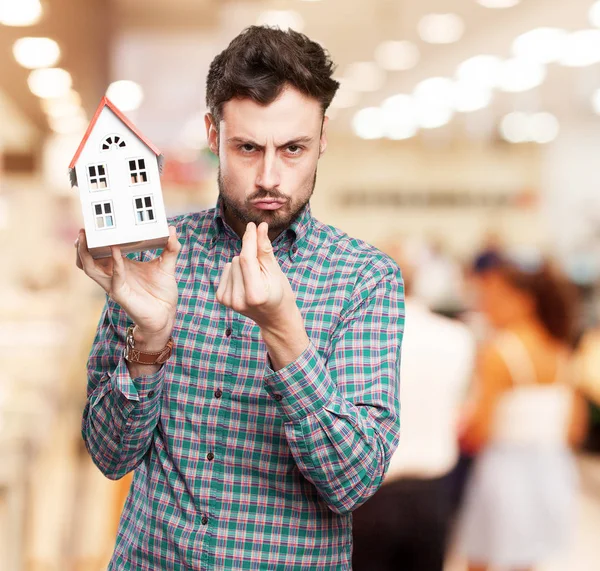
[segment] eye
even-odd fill
[[[300,155],[304,149],[300,146],[298,145],[291,145],[287,147],[287,150],[290,155]]]
[[[238,147],[243,153],[248,154],[252,153],[255,149],[254,145],[253,145],[249,143],[244,143],[246,144],[243,144]]]

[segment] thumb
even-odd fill
[[[122,256],[120,246],[112,246],[111,251],[113,263],[111,290],[111,294],[121,289],[125,282],[126,274],[125,264]]]
[[[174,274],[178,255],[181,249],[181,245],[177,237],[176,228],[170,225],[169,230],[169,239],[160,257],[161,266],[164,271],[170,274]]]
[[[268,224],[264,222],[258,226],[257,233],[257,256],[259,261],[266,264],[271,264],[276,261],[276,260],[271,242],[268,236]]]

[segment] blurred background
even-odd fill
[[[207,151],[203,121],[206,73],[211,60],[248,24],[270,24],[302,31],[331,51],[342,86],[330,110],[329,147],[320,164],[313,208],[316,217],[385,249],[400,243],[412,266],[412,293],[436,313],[465,323],[479,342],[488,334],[468,277],[476,256],[493,248],[525,263],[548,257],[580,292],[577,353],[586,355],[587,371],[579,380],[591,415],[587,438],[577,453],[581,481],[575,542],[561,561],[549,561],[544,569],[576,571],[600,570],[597,536],[600,529],[600,336],[598,332],[600,313],[600,3],[587,0],[81,0],[0,0],[0,241],[5,245],[0,284],[0,570],[105,570],[130,480],[106,481],[88,458],[79,432],[86,387],[85,363],[104,300],[103,291],[75,268],[73,243],[82,224],[79,197],[69,184],[67,167],[102,97],[106,94],[166,156],[162,182],[168,215],[210,207],[216,202],[216,159]],[[449,547],[447,569],[462,570],[462,561]]]

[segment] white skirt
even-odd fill
[[[574,458],[570,450],[551,448],[494,444],[483,451],[477,459],[467,487],[465,498],[458,524],[457,537],[459,549],[472,563],[484,564],[502,567],[527,567],[541,562],[564,548],[574,527],[577,483],[578,479]]]

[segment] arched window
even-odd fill
[[[126,147],[126,143],[124,139],[123,139],[118,135],[109,135],[103,140],[101,148],[102,151],[107,151],[113,148],[122,149]]]

